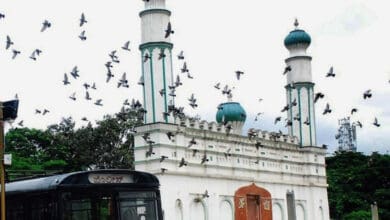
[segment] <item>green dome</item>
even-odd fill
[[[239,103],[235,102],[226,102],[228,103],[223,103],[219,105],[218,109],[219,109],[216,115],[216,121],[219,123],[225,122],[229,122],[238,121],[245,122],[246,118],[246,113],[245,111]]]
[[[297,29],[292,31],[291,31],[284,40],[284,45],[287,47],[291,45],[302,43],[310,44],[311,43],[311,39],[310,35],[305,32],[304,30]]]

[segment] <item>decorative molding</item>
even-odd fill
[[[173,44],[168,42],[160,41],[158,42],[152,42],[144,43],[139,46],[139,48],[143,53],[147,48],[147,50],[152,51],[157,48],[161,49],[165,49],[167,48],[171,49],[173,48]]]
[[[157,13],[164,14],[169,16],[171,15],[171,11],[170,11],[166,9],[161,9],[155,8],[153,9],[147,9],[140,12],[139,15],[141,17],[148,14],[152,14],[154,13],[159,14]]]

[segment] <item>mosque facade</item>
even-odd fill
[[[286,87],[288,135],[256,129],[249,129],[245,135],[242,129],[246,119],[246,112],[239,103],[229,101],[219,105],[215,123],[173,114],[174,96],[169,94],[174,87],[174,79],[172,67],[172,51],[173,45],[166,33],[171,13],[165,6],[165,0],[145,0],[145,9],[140,13],[142,30],[141,50],[144,105],[146,111],[145,124],[137,128],[135,135],[135,169],[155,174],[160,180],[164,219],[175,220],[241,220],[245,219],[278,220],[286,220],[290,219],[307,220],[315,219],[329,220],[329,212],[325,161],[326,149],[316,146],[316,130],[314,108],[314,85],[311,74],[311,57],[305,53],[311,42],[310,35],[297,27],[285,38],[284,44],[291,54],[285,61],[287,81]]]

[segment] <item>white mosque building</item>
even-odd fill
[[[140,14],[142,25],[142,40],[141,44],[144,106],[147,112],[145,116],[145,124],[137,128],[135,136],[135,169],[155,174],[160,179],[162,201],[165,220],[241,220],[245,219],[278,220],[329,220],[329,214],[325,160],[326,149],[316,146],[316,129],[313,96],[314,85],[311,74],[311,57],[305,52],[311,42],[310,36],[303,30],[296,28],[290,32],[283,42],[291,55],[284,61],[291,69],[287,74],[286,97],[290,107],[287,114],[289,126],[288,135],[252,129],[244,136],[242,128],[246,118],[246,112],[238,102],[227,102],[221,104],[216,115],[216,122],[201,121],[175,117],[171,114],[162,114],[169,112],[170,105],[174,105],[174,97],[165,92],[162,96],[159,91],[168,91],[174,80],[172,65],[172,44],[169,37],[165,38],[165,31],[169,22],[171,13],[165,6],[165,0],[145,0],[145,8]]]

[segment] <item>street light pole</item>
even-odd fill
[[[1,194],[0,198],[1,197],[0,201],[1,207],[1,220],[6,220],[5,199],[5,178],[4,159],[4,129],[3,110],[3,104],[4,103],[0,102],[0,176]]]

